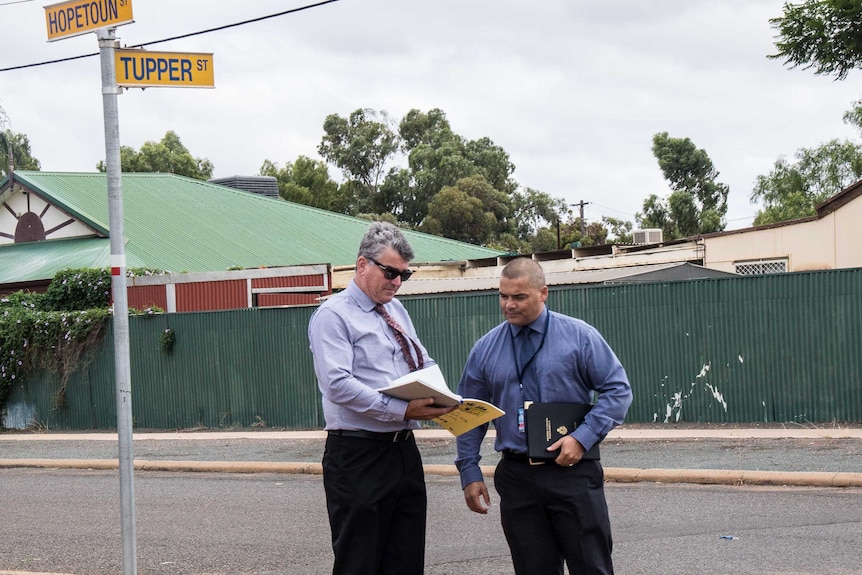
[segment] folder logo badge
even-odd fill
[[[568,435],[568,430],[566,426],[562,425],[561,424],[556,430],[559,435]]]

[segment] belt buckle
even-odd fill
[[[408,430],[400,430],[396,432],[395,433],[393,437],[392,442],[398,442],[404,440],[407,436]]]

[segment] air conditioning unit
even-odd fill
[[[633,230],[633,244],[643,244],[662,243],[662,230],[653,228],[654,229],[649,229]]]

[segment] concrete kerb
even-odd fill
[[[862,439],[862,427],[796,428],[746,428],[702,429],[617,427],[608,434],[607,440],[662,440],[725,439]],[[324,439],[327,431],[319,430],[299,431],[219,431],[197,430],[162,432],[152,431],[134,431],[133,440],[138,441],[180,440],[187,441],[222,439],[238,440],[243,439]],[[117,441],[117,432],[93,432],[45,433],[37,432],[0,434],[0,441],[64,441],[68,440],[87,441]],[[417,438],[452,438],[447,430],[428,428],[414,431]],[[494,431],[489,429],[487,437],[494,437]]]
[[[741,485],[805,486],[822,487],[862,487],[862,473],[836,472],[794,472],[694,469],[651,469],[605,468],[605,480],[612,482],[642,482]]]
[[[644,482],[737,485],[808,486],[821,487],[862,487],[862,473],[834,472],[792,472],[696,469],[644,469],[608,467],[604,469],[606,481],[623,483]],[[321,463],[280,462],[173,461],[134,460],[134,469],[140,471],[243,473],[322,474]],[[119,468],[118,460],[98,459],[94,460],[70,459],[0,459],[0,468],[30,468],[111,470]],[[443,476],[457,476],[458,472],[454,465],[429,464],[424,466],[425,474]],[[494,473],[494,466],[481,466],[483,476],[490,478]]]
[[[862,487],[862,473],[842,472],[793,472],[769,471],[693,469],[646,469],[605,467],[605,479],[610,482],[662,482],[737,485],[778,485],[832,487]],[[756,438],[823,438],[862,439],[862,428],[700,429],[645,429],[620,427],[610,433],[608,439],[636,440],[659,440],[716,438],[733,439]],[[169,471],[247,473],[321,474],[321,463],[291,462],[170,461],[136,460],[133,465],[137,471]],[[133,435],[135,440],[261,439],[322,439],[327,433],[322,430],[303,431],[205,432],[144,432]],[[27,467],[112,470],[120,467],[117,459],[0,459],[0,468]],[[117,441],[117,433],[51,434],[3,434],[0,439],[16,441],[41,440],[68,440]],[[455,465],[427,464],[424,471],[430,475],[457,476]],[[452,437],[446,430],[424,429],[416,432],[417,438]],[[494,466],[481,466],[484,477],[493,477]]]

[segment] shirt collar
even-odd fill
[[[346,289],[351,298],[354,300],[359,308],[366,312],[372,312],[377,304],[355,283],[355,279],[352,278]]]
[[[547,306],[545,306],[541,314],[530,324],[523,326],[515,326],[510,324],[510,327],[513,337],[517,337],[523,329],[530,328],[537,332],[544,335],[547,324],[547,317],[549,313]]]

